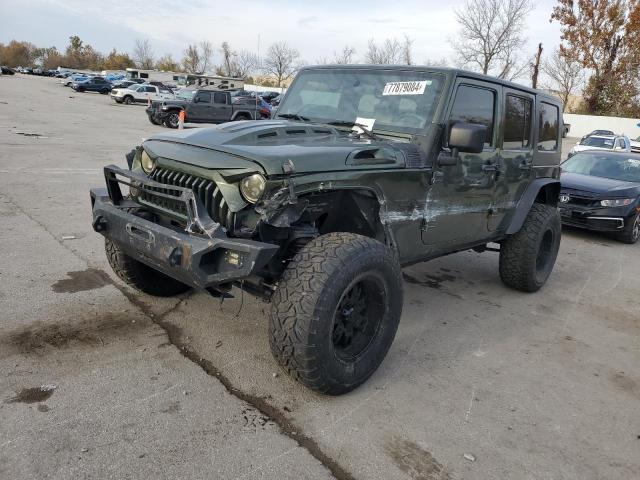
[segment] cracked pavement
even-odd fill
[[[0,78],[0,218],[2,222],[0,280],[0,478],[75,478],[472,479],[506,478],[515,479],[624,479],[640,477],[640,307],[636,299],[640,286],[640,246],[623,245],[601,235],[565,229],[557,266],[546,289],[533,296],[509,290],[498,281],[496,254],[465,252],[405,269],[405,306],[396,340],[378,372],[364,386],[341,398],[323,397],[304,389],[279,371],[268,350],[265,315],[268,305],[245,294],[223,303],[199,291],[171,299],[152,298],[129,289],[111,273],[104,255],[102,237],[92,232],[88,188],[104,183],[101,166],[111,163],[125,165],[124,154],[152,132],[164,130],[147,122],[143,106],[118,105],[98,94],[72,92],[53,79],[18,75]]]

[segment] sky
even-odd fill
[[[452,9],[460,7],[465,1],[444,2],[440,0],[375,0],[361,1],[327,0],[315,2],[288,0],[273,0],[269,1],[241,0],[218,2],[202,0],[104,0],[0,0],[0,42],[5,43],[12,39],[25,40],[40,46],[55,46],[62,51],[67,47],[69,35],[76,35],[100,51],[107,52],[113,48],[130,53],[136,39],[150,39],[156,58],[169,52],[177,60],[181,59],[186,45],[206,40],[217,46],[227,40],[235,51],[245,49],[263,55],[273,42],[283,40],[300,51],[302,59],[310,65],[323,58],[332,59],[333,53],[348,44],[356,48],[356,57],[363,56],[370,38],[379,41],[389,38],[402,39],[405,34],[414,40],[413,49],[415,63],[446,58],[452,63],[454,55],[448,40],[456,35],[457,26]],[[538,42],[542,42],[547,54],[559,44],[559,25],[548,21],[555,1],[540,0],[528,18],[526,55],[531,56],[535,53]],[[214,63],[221,63],[220,53],[216,51]]]

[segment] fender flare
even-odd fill
[[[560,190],[560,182],[558,179],[550,178],[539,178],[532,181],[526,189],[519,202],[507,228],[505,233],[509,235],[517,233],[522,227],[527,216],[540,191],[549,185],[557,185],[558,194]],[[553,205],[556,206],[557,202]]]
[[[239,116],[237,115],[246,114],[249,116],[249,119],[255,119],[250,110],[238,110],[234,112],[230,120],[231,121],[233,121]]]

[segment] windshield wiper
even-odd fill
[[[349,121],[338,120],[334,121],[326,122],[327,125],[335,126],[354,127],[359,127],[362,132],[368,137],[373,140],[378,140],[378,138],[372,131],[368,129],[368,126],[357,122]],[[359,134],[361,132],[353,132]]]
[[[304,121],[306,122],[310,119],[301,115],[297,114],[283,113],[285,114],[279,114],[275,117],[278,118],[291,119],[295,120]]]

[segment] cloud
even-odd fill
[[[347,45],[355,46],[359,58],[366,51],[368,40],[382,41],[386,38],[401,38],[406,33],[413,39],[414,59],[452,57],[452,49],[446,39],[458,30],[452,10],[461,0],[452,4],[435,0],[407,0],[394,4],[381,0],[370,0],[365,4],[340,0],[326,0],[322,2],[300,2],[296,0],[274,0],[268,3],[260,0],[236,0],[232,8],[221,8],[220,4],[203,0],[153,0],[113,0],[97,3],[80,0],[21,0],[19,8],[3,6],[9,0],[0,0],[0,13],[4,20],[0,41],[7,41],[13,38],[28,40],[40,45],[56,45],[63,50],[70,35],[77,34],[86,42],[103,51],[116,47],[120,50],[131,51],[136,38],[149,38],[157,56],[168,52],[179,59],[188,43],[209,41],[217,47],[225,40],[234,48],[264,54],[271,43],[283,40],[300,51],[306,61],[330,56]],[[553,0],[540,0],[529,22],[531,27],[527,33],[532,52],[539,41],[543,41],[546,51],[552,51],[559,38],[557,24],[549,25],[547,21],[553,4]],[[217,51],[215,61],[221,61]]]

